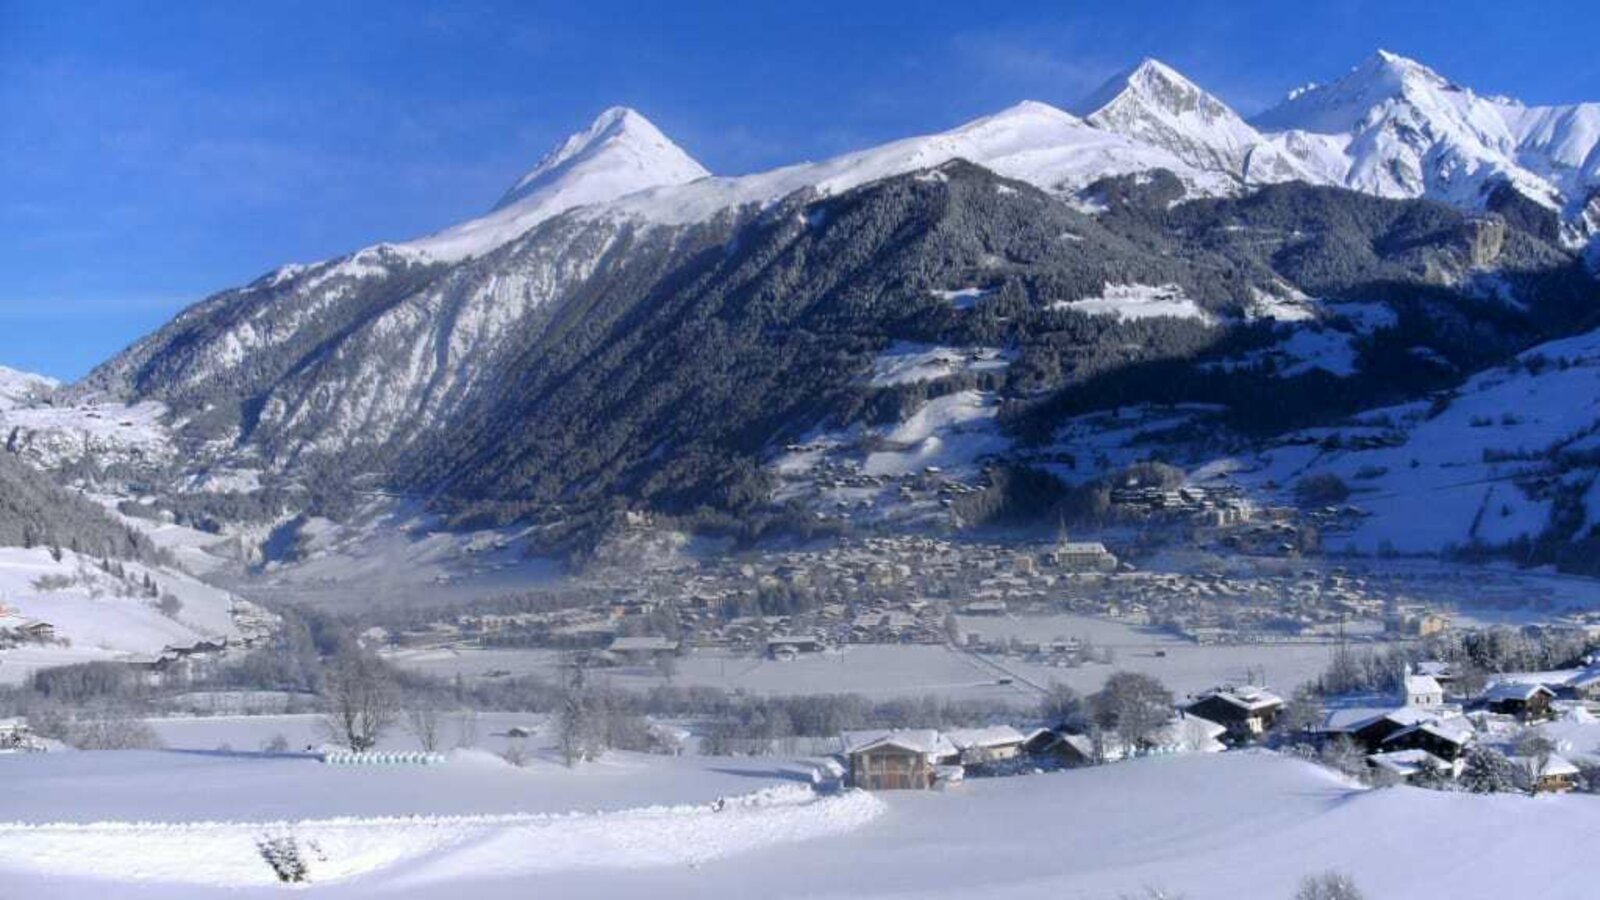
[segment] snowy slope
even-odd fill
[[[58,381],[49,377],[21,371],[0,365],[0,411],[4,411],[20,405],[28,404],[38,397],[60,386]]]
[[[19,619],[37,619],[53,625],[58,643],[24,645],[0,650],[0,682],[16,683],[37,667],[138,654],[153,654],[172,644],[189,644],[201,638],[234,637],[239,633],[231,615],[235,604],[231,595],[177,572],[124,561],[122,578],[101,570],[95,560],[66,549],[58,562],[47,548],[0,547],[0,605],[8,615],[0,618],[0,628],[9,627]],[[182,606],[171,618],[158,610],[159,594],[169,593],[178,599]],[[149,596],[142,588],[146,574],[157,584],[158,597]]]
[[[1291,897],[1303,876],[1335,868],[1350,875],[1373,898],[1450,897],[1456,900],[1503,900],[1508,897],[1577,900],[1593,896],[1592,874],[1579,865],[1493,866],[1484,860],[1535,857],[1600,828],[1600,803],[1590,796],[1513,796],[1356,788],[1307,763],[1261,752],[1158,757],[1055,774],[974,780],[946,791],[852,794],[810,801],[798,786],[731,798],[724,812],[686,806],[559,816],[312,820],[267,827],[251,823],[140,824],[131,822],[6,826],[0,845],[0,870],[7,884],[36,898],[209,896],[225,885],[241,896],[282,896],[252,845],[261,834],[293,834],[321,851],[312,858],[313,894],[341,897],[435,897],[447,892],[478,897],[763,897],[1092,898],[1162,894],[1202,900]],[[110,787],[152,765],[148,754],[122,753],[0,761],[21,773],[76,764]],[[148,781],[145,789],[154,808],[179,804],[178,773]],[[345,771],[352,783],[402,774]],[[1429,852],[1395,852],[1421,842]],[[243,772],[256,763],[226,761]]]
[[[1316,430],[1316,442],[1295,440],[1260,454],[1258,468],[1240,478],[1258,487],[1271,483],[1287,488],[1306,475],[1332,472],[1353,488],[1352,502],[1370,514],[1353,532],[1325,537],[1325,543],[1372,552],[1388,546],[1403,552],[1434,552],[1448,545],[1480,541],[1491,545],[1539,535],[1550,522],[1556,496],[1565,493],[1582,495],[1574,511],[1582,517],[1577,537],[1600,522],[1600,490],[1592,455],[1600,446],[1600,332],[1542,344],[1521,354],[1515,366],[1494,368],[1470,378],[1447,403],[1431,409],[1422,402],[1364,413],[1350,427]],[[1344,446],[1332,450],[1325,438],[1336,435]]]
[[[1482,207],[1497,184],[1508,183],[1535,202],[1577,217],[1591,190],[1600,185],[1600,104],[1532,108],[1508,99],[1481,96],[1413,60],[1381,50],[1346,75],[1330,84],[1303,89],[1253,120],[1258,128],[1281,133],[1274,137],[1310,169],[1338,173],[1337,182],[1356,190],[1391,197],[1426,196],[1469,208]]]

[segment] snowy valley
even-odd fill
[[[1550,851],[1600,827],[1600,102],[1540,107],[1474,92],[1412,59],[1380,50],[1343,75],[1246,117],[1165,63],[1145,58],[1070,108],[1027,100],[949,129],[747,174],[715,174],[635,109],[615,105],[551,149],[481,216],[417,237],[280,268],[199,301],[71,384],[0,367],[0,896],[440,897],[623,896],[1226,898],[1591,898],[1594,876]]]

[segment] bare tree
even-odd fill
[[[385,668],[375,657],[356,651],[349,651],[336,658],[325,677],[323,695],[325,710],[323,727],[330,738],[356,752],[373,749],[384,732],[395,722],[399,705],[398,691]]]
[[[1109,677],[1101,691],[1090,697],[1089,703],[1093,722],[1103,729],[1115,731],[1130,751],[1135,752],[1148,746],[1156,731],[1173,717],[1173,698],[1171,692],[1158,680],[1146,674],[1134,672],[1116,672]]]
[[[1311,731],[1322,724],[1325,714],[1323,702],[1314,685],[1310,683],[1303,683],[1296,688],[1277,724],[1282,732],[1292,737],[1298,737]]]
[[[1084,716],[1083,700],[1075,690],[1068,685],[1052,680],[1047,686],[1045,694],[1040,703],[1039,713],[1045,725],[1051,727],[1080,725]]]
[[[1557,749],[1555,742],[1538,730],[1528,729],[1518,737],[1515,748],[1526,772],[1528,790],[1530,794],[1538,794],[1540,787],[1540,781]]]
[[[1364,900],[1364,895],[1349,876],[1335,871],[1328,871],[1317,875],[1307,876],[1294,896],[1293,900]]]
[[[465,709],[457,716],[457,730],[456,747],[469,748],[476,747],[480,739],[480,731],[477,710]]]
[[[595,717],[586,684],[584,670],[574,659],[563,662],[557,722],[557,742],[564,764],[571,767],[580,761],[590,759],[594,755]]]
[[[417,740],[424,751],[432,753],[437,751],[440,740],[438,711],[430,705],[424,703],[420,705],[412,705],[406,710],[405,717],[406,728]]]

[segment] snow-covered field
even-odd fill
[[[231,613],[234,603],[231,595],[174,571],[149,568],[134,562],[121,563],[125,574],[120,578],[101,570],[93,559],[65,550],[58,562],[45,547],[27,548],[0,548],[0,607],[17,617],[43,621],[51,624],[60,643],[25,645],[0,651],[0,682],[17,682],[37,667],[138,654],[158,653],[169,644],[190,644],[199,639],[238,635]],[[158,609],[159,595],[170,593],[182,604],[171,617]],[[156,585],[157,597],[148,596],[143,590],[143,579],[148,575]],[[0,617],[0,627],[7,627],[7,620]]]
[[[907,342],[897,342],[874,360],[874,372],[868,384],[879,387],[935,380],[962,373],[1002,371],[1011,364],[1004,351],[996,348],[980,347],[957,348]]]
[[[1161,317],[1187,318],[1207,322],[1215,320],[1177,285],[1154,286],[1134,284],[1107,284],[1099,296],[1053,303],[1050,308],[1076,311],[1091,315],[1108,315],[1127,320]]]
[[[1373,900],[1411,898],[1576,900],[1593,896],[1593,875],[1580,865],[1561,865],[1560,850],[1600,827],[1600,800],[1587,796],[1492,796],[1355,788],[1311,764],[1260,752],[1163,757],[1059,773],[971,781],[943,791],[818,796],[793,778],[799,767],[712,758],[642,760],[650,775],[621,789],[602,783],[587,800],[547,800],[551,783],[590,784],[590,770],[524,771],[486,760],[459,760],[431,769],[356,770],[301,760],[253,760],[138,752],[0,758],[6,782],[39,785],[4,809],[14,824],[0,825],[0,882],[21,897],[206,897],[225,887],[233,897],[277,895],[282,891],[254,846],[261,837],[294,837],[310,861],[311,892],[330,896],[471,897],[891,897],[1112,898],[1156,888],[1197,900],[1290,897],[1303,875],[1333,868],[1349,873]],[[410,816],[377,811],[330,819],[321,810],[329,793],[377,793],[374,784],[414,798]],[[200,821],[186,805],[226,784],[237,797],[270,792],[287,795],[287,802],[265,809],[243,803],[224,821]],[[486,808],[505,809],[511,794],[527,801],[526,811],[460,814],[432,810],[439,785],[449,783],[455,796],[492,800]],[[105,792],[141,803],[133,812],[95,823],[104,807],[81,808]],[[256,789],[254,777],[276,767],[284,771]],[[711,808],[715,797],[729,798],[722,812]]]
[[[1026,707],[1037,701],[1037,693],[1027,682],[1043,685],[1056,680],[1083,692],[1098,690],[1111,671],[1143,671],[1158,678],[1180,695],[1259,677],[1286,691],[1326,670],[1332,646],[1322,643],[1198,645],[1175,636],[1104,620],[1068,615],[1030,617],[960,617],[960,626],[989,640],[1019,639],[1041,641],[1070,637],[1086,639],[1114,654],[1113,663],[1061,668],[1026,662],[1016,657],[988,656],[989,664],[940,645],[855,645],[830,652],[781,661],[709,650],[694,651],[677,660],[669,683],[682,686],[706,686],[764,694],[857,693],[876,699],[932,695],[958,699],[995,700]],[[442,677],[485,678],[494,674],[533,675],[555,680],[560,658],[555,651],[452,649],[399,650],[387,656],[396,665]],[[622,667],[599,675],[619,687],[644,691],[668,680],[649,667]],[[1009,675],[1014,683],[998,683]]]

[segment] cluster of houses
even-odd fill
[[[1263,687],[1224,687],[1200,694],[1175,712],[1168,720],[1134,744],[1113,732],[1091,732],[1066,726],[1032,728],[1025,731],[1008,725],[953,730],[919,729],[848,731],[839,736],[835,753],[843,761],[849,785],[870,790],[925,789],[962,780],[971,773],[1002,774],[1033,768],[1072,768],[1146,755],[1220,751],[1255,740],[1270,729],[1285,705],[1283,699]]]
[[[1314,736],[1322,740],[1344,739],[1365,754],[1368,764],[1405,781],[1427,776],[1460,778],[1470,749],[1481,742],[1506,744],[1511,750],[1511,759],[1538,791],[1563,791],[1573,789],[1581,772],[1578,765],[1558,752],[1519,757],[1511,738],[1528,727],[1550,721],[1567,710],[1583,710],[1583,702],[1600,698],[1600,668],[1501,677],[1473,696],[1456,696],[1451,692],[1454,681],[1448,664],[1428,662],[1406,672],[1399,692],[1390,706],[1350,706],[1330,710]]]
[[[1238,485],[1218,484],[1214,485],[1187,485],[1175,488],[1134,485],[1119,486],[1111,491],[1110,501],[1114,509],[1142,517],[1160,519],[1165,518],[1216,526],[1236,525],[1251,521],[1257,511]]]

